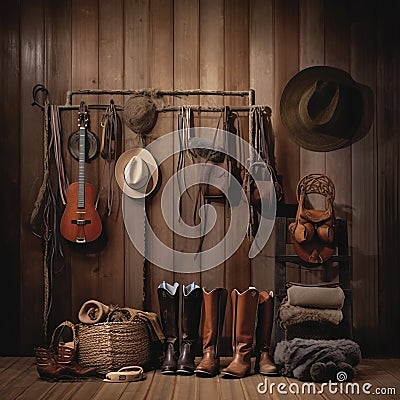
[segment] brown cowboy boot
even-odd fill
[[[221,372],[224,377],[242,378],[250,371],[253,339],[255,328],[256,315],[259,298],[259,292],[255,287],[250,287],[241,294],[236,288],[231,293],[233,316],[233,330],[232,335],[233,359],[227,368],[223,369]]]
[[[273,322],[274,305],[273,292],[268,293],[262,290],[259,296],[258,315],[258,319],[256,331],[256,355],[255,372],[265,375],[277,375],[277,368],[270,358],[269,354],[271,337]]]
[[[160,310],[160,314],[162,326],[165,337],[165,355],[161,370],[162,374],[175,374],[177,369],[177,358],[179,342],[179,329],[178,325],[179,307],[179,296],[178,283],[171,285],[164,281],[159,285],[157,290]]]
[[[203,315],[204,319],[203,330],[203,356],[201,361],[195,370],[196,376],[209,377],[219,374],[220,362],[220,344],[224,320],[226,306],[228,293],[225,288],[216,288],[209,292],[207,292],[203,287]]]
[[[73,341],[68,343],[58,343],[58,352],[56,358],[58,365],[62,366],[64,370],[64,374],[70,376],[80,378],[92,377],[97,375],[96,367],[82,367],[76,360],[75,348]]]
[[[43,348],[39,347],[34,349],[36,361],[37,371],[40,377],[47,380],[56,380],[60,378],[65,375],[63,367],[57,363],[53,355],[50,350]]]
[[[177,364],[177,373],[182,374],[193,374],[194,370],[194,359],[195,357],[193,348],[199,337],[199,329],[201,312],[202,298],[202,291],[200,287],[193,282],[189,285],[182,287],[182,318],[181,323],[182,333],[180,351],[180,355]]]

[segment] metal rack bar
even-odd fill
[[[224,110],[224,106],[214,106],[216,107],[209,106],[189,105],[184,106],[187,107],[197,112],[220,112]],[[233,111],[249,111],[257,107],[262,107],[268,109],[270,108],[264,105],[253,105],[249,106],[230,106],[229,108]],[[169,107],[163,107],[157,108],[157,113],[172,112],[176,112],[180,110],[182,106],[173,106]],[[62,105],[58,107],[60,111],[65,110],[78,110],[80,105]],[[99,110],[106,109],[108,105],[100,104],[87,104],[88,109],[95,109]],[[122,111],[124,107],[116,105],[116,109],[119,111]]]
[[[82,90],[75,90],[67,91],[66,104],[58,106],[60,111],[65,110],[79,110],[79,105],[72,104],[72,96],[77,94],[88,95],[98,95],[102,94],[115,95],[130,95],[134,94],[156,96],[154,97],[171,96],[211,95],[216,96],[227,96],[248,97],[248,105],[238,106],[231,106],[230,109],[234,111],[245,111],[249,112],[249,131],[251,132],[253,124],[253,116],[250,111],[256,107],[261,107],[272,113],[271,108],[265,105],[255,105],[255,91],[251,89],[247,91],[231,91],[209,90],[198,89],[188,90],[165,90],[151,89],[129,90],[95,90],[86,89]],[[190,105],[185,105],[185,107],[190,107],[193,111],[200,112],[220,112],[224,110],[224,106],[212,106]],[[45,96],[49,95],[47,89],[41,84],[37,84],[33,89],[33,104],[43,109],[43,105],[37,99],[38,94],[42,93]],[[175,112],[180,110],[182,106],[166,106],[157,108],[157,113],[171,112]],[[87,104],[88,109],[101,110],[105,110],[109,104]],[[123,111],[123,106],[115,105],[117,111]],[[250,140],[253,141],[253,139],[250,134]]]
[[[72,96],[77,94],[86,95],[99,95],[103,94],[116,95],[131,95],[135,94],[142,95],[147,95],[156,97],[169,96],[179,96],[202,95],[224,96],[228,96],[251,97],[251,92],[255,93],[253,90],[247,91],[229,91],[207,90],[200,89],[186,90],[165,90],[151,89],[129,90],[92,90],[86,89],[84,90],[79,90],[67,91],[66,101],[66,105],[72,105]]]
[[[254,146],[253,124],[253,113],[250,111],[254,108],[255,100],[255,92],[252,88],[248,93],[249,99],[249,111],[250,109],[248,122],[249,124],[249,142],[250,148],[253,148]],[[253,152],[250,152],[250,166],[254,162],[253,157]]]

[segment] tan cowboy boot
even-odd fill
[[[232,335],[233,359],[226,369],[221,370],[222,376],[228,377],[243,378],[250,370],[251,364],[252,346],[255,327],[256,314],[259,300],[259,293],[256,288],[251,287],[242,293],[235,289],[231,293],[233,316],[233,330]]]
[[[220,355],[219,353],[226,306],[228,293],[225,288],[216,288],[208,292],[203,287],[203,316],[204,320],[203,329],[203,356],[201,361],[195,371],[196,375],[202,377],[209,377],[217,375],[219,373],[220,363]]]
[[[265,375],[277,375],[277,368],[270,358],[269,354],[271,337],[273,322],[274,305],[273,302],[273,292],[268,293],[262,290],[259,295],[258,315],[258,319],[256,331],[256,355],[255,372]]]

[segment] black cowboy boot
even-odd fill
[[[180,351],[180,356],[177,365],[177,373],[184,374],[194,374],[194,354],[193,347],[199,337],[199,329],[202,300],[202,291],[200,287],[193,282],[189,285],[182,287],[182,319],[181,321],[182,335]]]
[[[177,358],[179,343],[178,312],[179,314],[179,293],[178,288],[180,284],[176,283],[172,286],[165,281],[159,285],[157,290],[160,309],[160,315],[165,338],[165,344],[166,344],[164,361],[161,367],[161,372],[164,374],[175,374],[177,369]]]

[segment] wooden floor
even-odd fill
[[[326,389],[323,394],[290,394],[289,386],[292,382],[291,391],[296,390],[295,384],[302,385],[298,380],[279,377],[268,377],[269,391],[273,382],[277,385],[272,388],[272,394],[259,394],[256,387],[266,379],[260,375],[251,375],[241,379],[225,379],[218,377],[209,379],[199,378],[195,376],[164,376],[158,371],[147,372],[145,381],[128,383],[105,383],[100,379],[81,382],[47,382],[38,378],[33,358],[0,357],[0,400],[16,399],[21,400],[54,400],[58,399],[89,400],[121,400],[160,399],[164,400],[175,399],[205,399],[209,400],[220,399],[232,400],[237,399],[298,399],[302,400],[321,399],[329,400],[358,399],[362,400],[377,399],[400,400],[400,359],[376,360],[365,360],[357,368],[357,376],[353,383],[358,382],[361,392],[363,384],[371,383],[371,394],[378,388],[395,390],[396,394],[377,395],[369,394],[332,394]],[[277,386],[280,382],[285,384],[288,394],[278,393]],[[224,359],[222,364],[227,364],[230,359]],[[281,385],[281,392],[286,389]],[[318,390],[322,389],[317,385]]]

